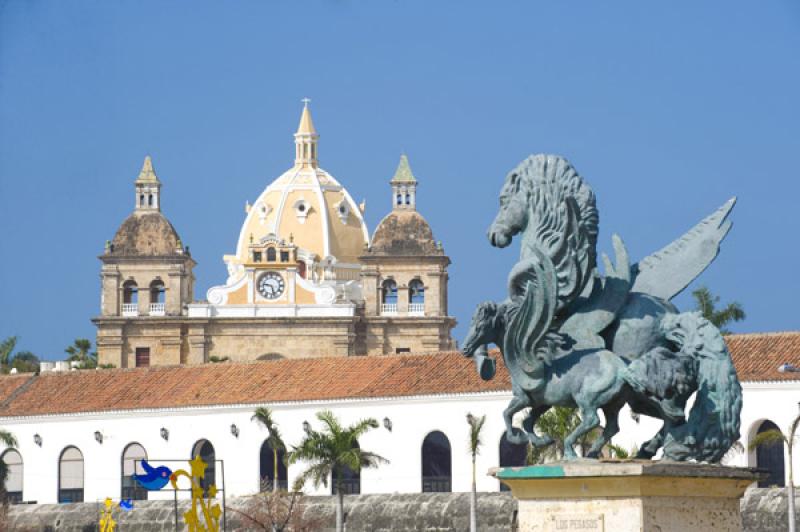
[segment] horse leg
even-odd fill
[[[504,410],[503,415],[506,427],[506,438],[510,443],[519,444],[527,443],[528,439],[521,430],[512,426],[513,416],[522,409],[530,406],[530,399],[525,395],[517,395],[515,394],[506,409]]]
[[[535,424],[542,415],[548,411],[551,407],[550,405],[533,406],[530,413],[523,422],[523,428],[526,433],[530,443],[536,447],[544,447],[553,443],[553,439],[548,435],[541,437],[536,434],[534,428]]]
[[[636,456],[637,459],[651,459],[663,445],[668,429],[668,422],[665,421],[660,430],[655,436],[643,444]]]
[[[618,418],[619,412],[624,404],[624,401],[622,404],[610,405],[602,408],[606,419],[606,424],[602,433],[592,445],[587,454],[587,457],[592,458],[598,458],[599,454],[604,446],[611,440],[611,438],[619,432]]]
[[[575,430],[564,439],[564,460],[573,460],[577,458],[574,448],[577,439],[599,426],[600,422],[596,409],[586,406],[580,406],[581,422]]]

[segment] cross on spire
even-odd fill
[[[311,101],[312,100],[307,97],[304,97],[301,101],[303,104],[304,102],[304,107],[308,108],[308,105]]]

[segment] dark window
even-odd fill
[[[150,348],[136,348],[135,353],[135,367],[148,367],[150,364]]]
[[[143,207],[145,204],[145,198],[144,194],[141,194],[139,197],[139,205]]]
[[[151,283],[150,288],[150,303],[164,303],[165,289],[163,282],[159,280],[156,280]]]
[[[451,447],[448,438],[440,431],[435,431],[428,434],[424,440],[422,446],[422,492],[451,492],[452,469],[451,458]]]
[[[215,451],[213,445],[207,440],[203,439],[198,441],[193,447],[192,454],[192,458],[199,456],[207,465],[204,477],[201,481],[201,486],[204,491],[204,495],[208,495],[208,490],[211,485],[215,484]]]
[[[261,262],[262,260],[262,253],[260,252],[253,252],[253,261],[256,262]]]
[[[410,196],[411,195],[407,194],[405,196],[405,203],[406,205],[410,205]]]
[[[424,304],[424,295],[425,289],[422,281],[418,279],[413,279],[409,284],[409,291],[410,303],[415,304]]]
[[[149,206],[153,206],[153,196],[151,193],[148,198],[148,204]]]
[[[527,462],[527,444],[514,444],[507,441],[504,432],[500,439],[499,450],[499,467],[518,467],[525,466]],[[500,491],[509,491],[508,486],[500,481]]]
[[[266,252],[268,262],[272,262],[276,261],[276,249],[271,247],[267,249],[267,254]]]
[[[756,449],[756,467],[768,471],[769,475],[766,479],[758,483],[758,487],[767,487],[776,486],[783,487],[785,484],[784,443],[772,445],[759,445]],[[759,427],[757,433],[760,434],[770,430],[780,430],[776,424],[766,419]]]
[[[147,490],[134,480],[133,475],[144,475],[145,472],[141,465],[141,461],[147,459],[147,455],[145,450],[139,443],[131,443],[124,450],[122,456],[121,499],[148,500],[148,495]]]
[[[402,205],[402,199],[403,199],[401,194],[397,194],[396,201],[397,205]]]
[[[399,347],[397,348],[396,349],[396,354],[405,353],[410,353],[411,349],[407,347]]]
[[[60,455],[59,462],[58,503],[84,502],[84,462],[82,453],[75,447],[70,446],[64,449]]]
[[[281,251],[280,254],[280,258],[281,262],[289,262],[289,252],[287,251]]]
[[[123,303],[128,304],[134,304],[138,303],[138,289],[137,285],[135,281],[130,280],[123,283]]]
[[[266,441],[261,445],[260,456],[260,484],[259,489],[262,491],[273,491],[275,478],[274,470],[275,466],[275,455],[271,446]],[[277,469],[278,473],[277,482],[277,486],[279,490],[288,490],[288,482],[287,469],[285,463],[285,451],[277,451]]]
[[[338,494],[337,484],[340,484],[342,489],[342,493],[346,495],[356,494],[360,494],[360,471],[354,471],[345,465],[341,472],[341,478],[339,471],[334,471],[332,481],[332,495]],[[355,447],[360,448],[358,442],[355,442]]]

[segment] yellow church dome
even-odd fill
[[[306,99],[298,129],[294,136],[296,153],[294,166],[268,185],[252,205],[246,205],[247,215],[241,229],[235,255],[224,257],[229,266],[247,263],[250,244],[273,239],[292,244],[297,247],[299,255],[307,262],[318,261],[343,266],[356,265],[369,239],[369,234],[363,218],[363,206],[357,205],[344,187],[330,174],[318,166],[317,152],[318,138]]]

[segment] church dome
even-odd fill
[[[180,239],[175,229],[162,213],[157,212],[136,212],[130,215],[121,225],[117,231],[111,243],[109,254],[120,256],[165,256],[178,254],[181,247]]]
[[[397,256],[432,255],[443,254],[443,250],[435,242],[431,228],[423,216],[416,211],[410,210],[395,210],[386,216],[379,224],[374,234],[370,250],[371,254],[383,254]]]
[[[329,257],[335,258],[335,262],[356,265],[370,237],[363,218],[363,206],[357,205],[344,187],[330,174],[318,166],[317,155],[318,136],[314,127],[307,104],[303,110],[299,127],[295,137],[296,158],[294,166],[268,185],[253,204],[246,206],[247,215],[240,232],[235,257],[224,257],[229,264],[243,264],[248,261],[248,248],[251,244],[273,238],[295,245],[305,257],[315,256],[315,260],[323,260]]]

